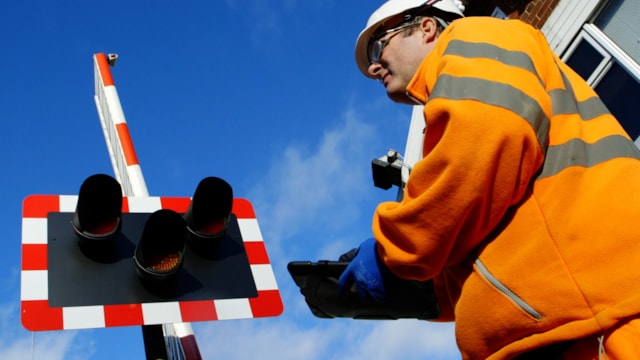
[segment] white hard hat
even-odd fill
[[[358,36],[355,49],[355,55],[357,64],[360,70],[365,76],[370,77],[367,70],[370,64],[369,62],[368,49],[371,37],[377,30],[384,26],[387,21],[397,15],[405,13],[411,13],[414,9],[419,14],[422,9],[431,8],[429,15],[445,17],[443,20],[450,21],[463,16],[464,6],[460,0],[388,0],[371,15],[367,22],[366,26]]]

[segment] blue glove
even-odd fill
[[[338,281],[338,289],[342,293],[354,283],[358,294],[363,301],[373,300],[379,302],[385,300],[387,291],[390,283],[394,277],[382,262],[378,255],[377,246],[375,239],[371,238],[364,241],[359,247],[355,256],[341,275]]]

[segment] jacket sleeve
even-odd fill
[[[457,263],[471,255],[473,250],[498,226],[510,207],[523,198],[544,160],[544,150],[550,112],[550,101],[534,66],[514,67],[508,52],[492,43],[480,48],[476,43],[468,49],[465,42],[443,38],[423,63],[412,83],[425,83],[428,98],[424,108],[426,127],[423,152],[424,156],[413,168],[401,203],[388,202],[378,205],[373,220],[373,233],[378,242],[381,257],[390,270],[399,277],[421,280],[433,278],[446,266]],[[492,51],[501,53],[495,56],[486,56]],[[458,48],[452,50],[452,43]]]

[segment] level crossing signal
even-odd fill
[[[82,183],[78,195],[33,195],[25,199],[23,206],[23,252],[21,302],[23,326],[31,330],[54,330],[135,325],[143,325],[278,316],[283,310],[282,302],[252,206],[247,200],[234,198],[232,188],[225,180],[209,176],[200,182],[191,198],[154,197],[125,197],[117,180],[106,174],[97,174],[89,177]]]

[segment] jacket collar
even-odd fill
[[[418,69],[409,83],[406,89],[406,93],[409,98],[416,102],[417,105],[422,105],[426,104],[430,90],[429,88],[427,72],[429,59],[433,52],[428,55],[424,59]]]

